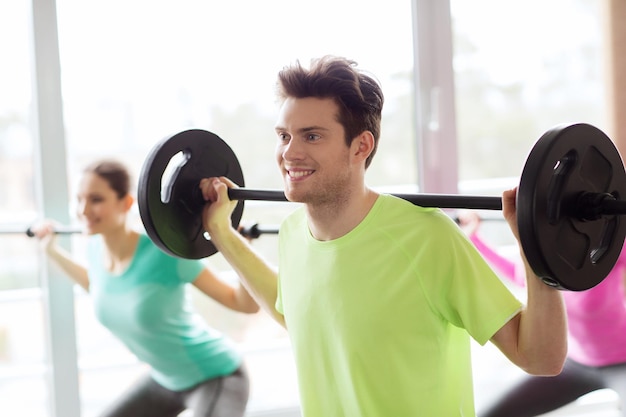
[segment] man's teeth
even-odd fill
[[[296,178],[301,177],[308,175],[309,175],[314,171],[289,171],[289,175],[292,177]]]

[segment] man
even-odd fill
[[[276,155],[288,200],[304,203],[280,225],[278,271],[262,259],[231,226],[230,215],[236,203],[228,201],[227,188],[237,186],[225,178],[203,179],[200,185],[205,201],[204,224],[215,245],[240,276],[259,304],[289,331],[297,367],[303,417],[350,417],[475,416],[473,397],[469,336],[483,344],[491,339],[510,360],[531,374],[554,375],[560,372],[567,351],[565,314],[560,292],[543,284],[526,264],[528,278],[528,302],[524,307],[503,285],[453,221],[439,209],[420,207],[395,197],[376,193],[365,184],[365,172],[375,153],[379,139],[383,94],[376,80],[359,70],[352,60],[326,56],[305,69],[298,63],[279,72],[278,93],[281,104],[276,129],[278,141]],[[515,189],[503,192],[503,213],[516,237]]]

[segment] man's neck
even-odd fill
[[[321,206],[317,206],[309,204],[305,205],[309,227],[314,238],[321,241],[326,241],[333,240],[345,235],[355,228],[369,213],[379,194],[368,188],[364,188],[363,192],[353,192],[346,198],[333,204],[326,204]]]

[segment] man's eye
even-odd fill
[[[319,139],[319,135],[315,134],[310,134],[306,136],[307,141],[314,141]]]

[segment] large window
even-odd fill
[[[243,168],[248,188],[278,188],[282,186],[274,157],[275,136],[273,127],[277,113],[274,92],[276,74],[282,67],[298,60],[307,65],[312,58],[327,54],[347,56],[378,77],[386,94],[383,139],[367,178],[373,187],[417,183],[411,100],[413,93],[411,4],[408,0],[382,6],[354,0],[341,2],[321,1],[310,7],[288,0],[216,2],[186,0],[174,2],[57,0],[57,7],[69,195],[68,216],[75,222],[73,194],[80,169],[91,160],[105,156],[119,157],[133,168],[136,177],[149,150],[162,138],[189,128],[202,128],[218,134],[233,148]],[[263,313],[252,316],[229,312],[191,289],[197,308],[210,324],[227,333],[244,351],[252,380],[251,413],[265,410],[297,407],[297,385],[286,332]],[[16,223],[27,224],[39,215],[32,195],[32,131],[29,124],[30,92],[30,35],[29,8],[19,1],[1,5],[14,15],[1,14],[12,25],[3,25],[5,43],[21,35],[18,59],[11,59],[16,69],[15,77],[3,76],[1,82],[16,90],[18,77],[23,86],[22,107],[6,115],[18,114],[20,123],[0,125],[3,147],[17,146],[2,153],[2,169],[7,163],[24,165],[7,175],[5,183],[22,194],[0,200],[0,212]],[[93,416],[146,369],[95,320],[89,295],[76,288],[75,309],[80,381],[81,416]],[[29,252],[16,250],[10,260],[1,259],[12,267],[2,271],[1,285],[15,300],[0,303],[10,325],[0,329],[0,346],[31,346],[31,350],[44,346],[45,314],[31,314],[42,322],[35,326],[17,311],[32,310],[41,298],[37,276],[37,244],[25,237],[6,237],[5,247],[26,246]],[[42,381],[37,385],[29,384],[29,416],[49,416],[45,378],[45,354],[21,350],[26,365],[16,369],[15,356],[7,357],[0,371],[9,371]],[[276,225],[293,208],[290,204],[246,203],[244,222]],[[16,398],[16,403],[0,401],[0,414],[22,414],[25,389],[0,377],[0,396]],[[253,243],[271,260],[276,260],[276,236],[264,236]],[[71,238],[73,254],[83,258],[84,236]],[[228,273],[228,267],[218,253],[204,261]],[[36,333],[15,330],[24,326],[41,330],[42,336],[35,340]],[[27,298],[14,290],[23,285],[33,289]],[[17,275],[22,264],[26,269],[26,281]],[[41,362],[40,368],[26,367],[35,359]],[[136,227],[143,226],[135,209]]]
[[[285,0],[220,2],[189,0],[173,2],[151,2],[58,0],[59,28],[70,182],[86,162],[103,155],[121,157],[138,172],[149,149],[161,138],[189,128],[207,129],[221,136],[234,150],[242,166],[247,186],[254,188],[278,188],[282,186],[274,158],[275,137],[273,128],[277,110],[274,93],[275,78],[278,70],[297,59],[308,65],[310,58],[326,54],[348,56],[378,76],[387,94],[385,138],[370,174],[373,186],[416,181],[409,101],[412,93],[411,27],[410,2],[396,2],[384,8],[365,7],[361,1],[322,2],[306,9],[300,4]],[[253,386],[250,409],[257,410],[296,406],[297,400],[293,368],[284,331],[263,313],[250,317],[226,311],[194,292],[198,307],[208,322],[226,332],[245,349]],[[141,369],[120,345],[94,322],[88,298],[77,305],[79,353],[81,366],[84,416],[93,415],[117,393],[100,389],[117,379],[120,390]],[[277,225],[293,206],[247,203],[243,221]],[[276,237],[264,236],[254,243],[273,261],[276,257]],[[213,266],[229,269],[218,254],[205,261]],[[108,358],[104,367],[101,358]]]

